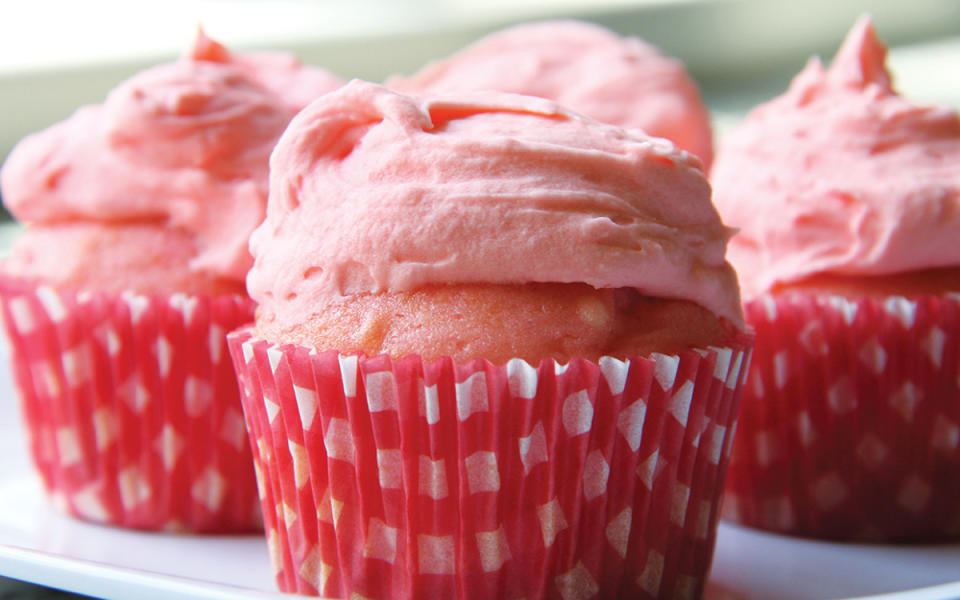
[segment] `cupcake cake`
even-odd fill
[[[249,233],[264,219],[269,152],[311,88],[315,97],[335,87],[335,78],[274,55],[234,55],[199,32],[192,50],[180,60],[141,72],[112,90],[102,105],[83,107],[66,120],[19,142],[0,171],[4,202],[26,227],[0,268],[0,298],[33,459],[54,502],[72,515],[93,521],[134,528],[205,532],[251,531],[260,527],[252,462],[224,334],[252,318],[254,306],[245,293],[244,277],[252,262],[247,247]]]
[[[709,113],[701,100],[698,87],[679,60],[666,56],[656,48],[637,38],[626,38],[595,24],[571,20],[558,20],[519,25],[491,34],[451,57],[428,64],[411,77],[390,79],[388,86],[400,92],[418,95],[458,94],[470,91],[494,90],[546,98],[600,121],[629,129],[641,129],[650,135],[669,139],[681,148],[697,155],[708,168],[714,155]]]
[[[267,219],[250,238],[255,262],[246,283],[258,305],[256,322],[229,335],[254,453],[270,553],[280,590],[329,597],[400,598],[692,598],[700,595],[712,555],[722,482],[751,341],[743,332],[738,289],[724,254],[729,233],[716,214],[700,161],[666,141],[595,122],[540,98],[490,92],[440,99],[409,97],[358,80],[312,103],[291,122],[272,155]]]
[[[884,65],[886,49],[866,17],[855,24],[828,70],[814,58],[782,96],[756,109],[722,141],[712,172],[715,201],[725,221],[741,230],[731,241],[729,255],[740,275],[747,320],[757,331],[755,359],[745,394],[725,504],[726,517],[745,524],[790,534],[849,540],[930,541],[960,538],[960,247],[960,119],[955,111],[932,106],[916,106],[895,93]]]

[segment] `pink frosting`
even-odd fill
[[[725,221],[741,230],[730,242],[730,260],[738,269],[745,294],[752,295],[817,274],[852,275],[878,275],[960,265],[960,117],[949,109],[912,105],[893,91],[884,65],[886,50],[867,18],[862,18],[852,29],[828,71],[814,58],[796,78],[784,95],[752,111],[744,122],[725,136],[711,174],[716,203]]]
[[[712,159],[712,136],[709,117],[696,85],[679,61],[665,56],[655,48],[636,38],[623,38],[597,25],[574,21],[550,21],[511,27],[482,39],[449,59],[429,64],[411,78],[388,80],[389,87],[405,93],[432,95],[484,90],[492,90],[536,96],[553,100],[597,120],[627,128],[639,128],[651,135],[670,139],[681,148],[696,154],[708,167]]]
[[[232,53],[222,45],[206,36],[202,29],[199,29],[193,44],[186,56],[194,60],[231,64],[243,71],[245,75],[278,95],[297,112],[303,108],[319,96],[343,85],[344,81],[327,70],[304,65],[296,56],[283,52],[252,52],[237,54]]]
[[[730,231],[721,222],[710,200],[710,189],[697,159],[666,141],[593,121],[540,98],[491,92],[441,99],[407,97],[357,80],[311,104],[292,121],[273,154],[267,219],[250,238],[255,264],[247,279],[249,293],[281,328],[305,323],[321,302],[340,295],[410,290],[427,284],[470,283],[584,282],[598,288],[634,287],[651,296],[691,300],[740,325],[741,316],[735,275],[724,257]]]
[[[21,141],[10,155],[0,175],[4,201],[14,216],[32,226],[80,222],[98,222],[106,225],[157,224],[188,232],[196,239],[197,253],[186,268],[214,277],[242,281],[252,262],[247,249],[248,234],[262,221],[266,205],[269,152],[292,117],[308,82],[316,83],[315,96],[336,87],[332,79],[310,75],[299,77],[291,65],[289,71],[262,73],[257,69],[274,61],[233,55],[199,32],[194,48],[181,60],[142,71],[110,92],[104,104],[80,108],[68,119]],[[282,82],[296,82],[297,95],[290,99]],[[66,248],[51,248],[51,252],[71,252]]]

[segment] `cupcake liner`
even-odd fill
[[[20,398],[33,460],[52,499],[67,513],[89,521],[139,529],[202,532],[261,531],[262,525],[250,450],[225,336],[228,331],[252,320],[253,302],[241,297],[170,296],[64,291],[6,276],[0,276],[0,297],[5,328],[11,351],[14,379]]]
[[[756,299],[746,304],[746,317],[757,333],[754,361],[746,387],[727,485],[723,517],[743,524],[784,533],[830,539],[882,541],[936,541],[960,539],[960,295],[855,300],[797,293]]]
[[[336,598],[694,598],[701,593],[714,548],[719,499],[751,342],[745,335],[729,347],[622,361],[607,357],[593,363],[578,358],[564,365],[545,359],[538,368],[516,358],[499,367],[481,359],[459,364],[446,357],[429,363],[414,355],[401,360],[324,352],[254,339],[248,327],[228,335],[254,451],[270,556],[282,591]]]

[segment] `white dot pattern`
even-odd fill
[[[774,374],[773,379],[775,389],[781,390],[785,388],[788,382],[790,375],[789,359],[785,352],[780,352],[774,355],[773,360]]]
[[[227,410],[223,413],[222,421],[220,431],[220,439],[228,444],[238,453],[247,453],[248,437],[243,418],[239,410],[231,408]]]
[[[946,342],[946,335],[940,327],[932,327],[927,337],[922,341],[922,345],[927,355],[931,361],[934,367],[938,369],[942,367],[943,358],[943,354]]]
[[[525,474],[529,474],[534,467],[548,461],[548,450],[545,432],[542,422],[538,422],[529,436],[519,438],[518,443],[519,451]]]
[[[377,449],[377,459],[380,487],[387,489],[400,489],[402,486],[402,456],[399,449]]]
[[[960,425],[941,414],[936,418],[932,440],[932,445],[945,454],[949,456],[954,454],[960,446]]]
[[[557,499],[555,499],[537,508],[537,516],[539,520],[544,544],[546,547],[550,547],[554,542],[558,534],[565,529],[567,529],[568,525],[562,509]]]
[[[724,514],[741,523],[785,533],[867,541],[944,541],[957,538],[946,523],[960,523],[960,328],[960,295],[853,300],[820,298],[798,294],[747,302],[746,320],[756,329],[755,363],[746,386],[740,414],[741,427],[729,467]],[[797,375],[781,390],[775,386],[781,366],[785,362]],[[768,319],[771,303],[779,319]]]
[[[152,493],[149,482],[143,475],[139,467],[133,466],[121,471],[118,476],[118,481],[122,504],[126,510],[132,510],[141,503],[149,499]]]
[[[351,463],[354,463],[354,454],[355,450],[352,433],[348,422],[344,419],[336,418],[332,418],[329,423],[327,432],[324,436],[324,443],[328,457]],[[268,418],[271,422],[274,419],[270,419],[268,413]]]
[[[243,397],[262,470],[264,518],[268,531],[275,532],[282,552],[270,555],[279,564],[277,580],[286,591],[379,599],[413,593],[449,598],[468,576],[479,594],[495,595],[507,577],[516,597],[592,598],[613,589],[643,598],[646,586],[662,590],[701,589],[708,564],[700,559],[691,564],[685,547],[701,548],[696,556],[707,557],[716,535],[716,486],[734,428],[732,405],[744,383],[745,353],[743,349],[718,348],[648,359],[546,362],[536,367],[517,359],[506,364],[392,361],[387,357],[347,357],[291,346],[272,346],[243,332],[231,336],[231,351],[250,394]],[[303,524],[305,507],[316,506],[317,529],[291,525],[290,508]],[[600,548],[618,576],[613,581],[588,548]],[[284,353],[276,373],[269,367],[270,348]],[[299,415],[303,397],[310,397],[312,421]],[[667,498],[656,517],[648,513],[655,498]],[[317,587],[320,564],[330,565],[329,575]],[[547,564],[553,565],[546,579],[536,575]],[[537,581],[546,582],[547,590],[529,587]],[[664,545],[678,536],[685,542]],[[645,523],[634,517],[641,508]]]
[[[67,309],[57,293],[52,288],[41,286],[36,289],[36,296],[42,305],[46,316],[53,322],[58,323],[63,321],[67,316]]]
[[[317,410],[317,396],[315,391],[311,389],[294,385],[293,389],[297,404],[300,418],[304,430],[311,429]]]
[[[595,450],[587,456],[583,473],[583,489],[584,497],[588,500],[593,500],[606,492],[610,471],[609,465],[600,450]]]
[[[777,450],[776,433],[769,431],[760,431],[755,434],[755,438],[754,442],[756,459],[759,465],[766,466],[773,464],[777,456]]]
[[[625,388],[627,375],[629,371],[629,361],[623,361],[610,357],[602,357],[599,362],[601,370],[608,384],[611,394],[615,395],[622,394]],[[729,357],[732,352],[727,349],[723,349],[722,352],[727,352],[726,359],[729,364]]]
[[[887,361],[887,354],[883,347],[875,337],[863,345],[859,353],[859,358],[862,364],[872,371],[877,376],[885,369]]]
[[[856,452],[861,461],[868,467],[875,470],[883,466],[885,460],[889,454],[888,448],[877,435],[871,433],[864,436],[856,447]]]
[[[596,595],[599,590],[599,586],[589,571],[582,562],[578,562],[573,569],[556,577],[556,584],[563,600],[586,600]]]
[[[646,415],[646,404],[642,399],[638,399],[619,414],[617,421],[617,428],[628,444],[632,451],[637,451],[643,440],[644,423]]]
[[[455,565],[455,551],[454,540],[452,536],[442,536],[418,535],[419,572],[423,574],[431,574],[448,575],[454,573]]]
[[[33,315],[33,311],[27,298],[21,297],[16,297],[10,300],[6,300],[4,304],[10,315],[6,320],[8,323],[12,323],[14,327],[20,335],[27,335],[33,332],[37,325]]]
[[[440,418],[439,409],[439,397],[437,387],[435,386],[425,386],[424,390],[423,401],[424,405],[423,410],[423,414],[428,424],[434,425],[439,422]]]
[[[73,428],[65,426],[56,431],[56,442],[57,450],[61,464],[65,466],[70,466],[79,462],[83,456],[77,434]]]
[[[630,535],[630,531],[632,523],[632,508],[626,508],[608,523],[605,532],[606,538],[615,551],[619,554],[621,558],[626,558]]]
[[[391,527],[387,525],[379,519],[373,518],[370,522],[367,532],[367,538],[363,553],[364,557],[377,559],[392,563],[396,560],[397,548],[397,539],[398,533],[397,528]]]
[[[370,412],[378,412],[390,410],[397,411],[397,402],[394,379],[392,373],[387,371],[374,373],[367,375],[365,379],[366,395]]]
[[[665,466],[660,460],[659,450],[654,450],[639,466],[637,473],[640,480],[648,490],[653,490],[654,480],[659,473]]]
[[[581,390],[565,398],[563,403],[562,418],[564,427],[569,435],[573,437],[589,432],[593,421],[594,410],[588,394],[585,390]]]
[[[294,478],[294,484],[296,488],[301,489],[309,482],[309,458],[306,449],[303,445],[293,441],[289,441],[288,446],[292,463]],[[381,473],[381,479],[384,477]]]
[[[322,595],[326,587],[326,583],[329,579],[333,567],[323,562],[319,550],[314,546],[304,558],[301,563],[299,571],[299,576],[308,582]],[[278,536],[273,535],[273,539],[276,540]]]
[[[185,445],[183,438],[172,425],[165,425],[160,434],[155,441],[154,446],[161,458],[164,466],[167,471],[172,471],[176,466]]]
[[[462,382],[455,384],[457,404],[457,413],[460,421],[465,421],[475,413],[487,412],[489,410],[487,389],[485,376],[483,372],[479,372],[472,375]]]
[[[213,512],[217,511],[223,502],[227,489],[227,482],[223,476],[217,470],[210,468],[203,472],[191,487],[191,495],[193,499]]]
[[[445,459],[439,459],[435,461],[426,456],[421,456],[419,460],[419,493],[439,501],[449,496],[449,492],[446,474]]]
[[[668,409],[670,413],[682,426],[686,427],[693,395],[694,385],[694,381],[686,381],[674,392],[670,401]]]
[[[637,581],[639,587],[653,597],[659,597],[659,592],[663,575],[665,559],[665,556],[655,550],[650,550],[647,560],[642,572]]]
[[[494,531],[488,532],[479,532],[476,534],[478,550],[480,554],[481,565],[484,572],[494,572],[499,570],[512,556],[510,551],[508,539],[502,527]]]
[[[117,434],[117,430],[116,417],[112,411],[104,407],[94,410],[92,417],[97,449],[101,451],[105,450],[116,440]]]
[[[228,357],[226,333],[250,321],[254,307],[248,299],[227,297],[219,298],[175,294],[170,297],[62,291],[43,286],[31,288],[0,275],[2,321],[16,362],[25,366],[15,376],[26,406],[39,408],[25,411],[36,463],[53,497],[60,498],[60,507],[81,518],[122,526],[164,531],[216,532],[255,531],[260,527],[256,481],[233,366]],[[185,459],[185,447],[192,448],[189,460]]]
[[[478,452],[465,459],[468,487],[471,494],[486,492],[497,492],[500,488],[500,479],[496,452]]]
[[[525,361],[518,359],[511,359],[507,364],[508,381],[511,395],[520,398],[527,399],[531,399],[535,397],[538,382],[536,369]]]
[[[214,392],[212,385],[207,381],[199,377],[193,376],[188,376],[185,381],[184,388],[184,397],[185,407],[187,415],[193,418],[198,418],[212,406]]]
[[[88,353],[88,349],[84,346],[79,346],[63,352],[61,356],[61,363],[67,384],[71,388],[76,388],[84,384],[91,377]]]

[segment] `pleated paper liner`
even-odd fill
[[[252,301],[241,297],[163,296],[64,291],[0,275],[0,298],[15,380],[25,420],[32,457],[50,496],[65,512],[85,520],[136,529],[222,533],[262,530],[262,523],[248,440],[225,333],[252,319]]]
[[[960,295],[854,300],[797,293],[753,300],[746,305],[746,315],[757,336],[753,364],[746,387],[724,503],[724,517],[751,526],[788,534],[840,540],[891,541],[940,541],[960,539]]]
[[[271,345],[243,329],[228,336],[238,373],[264,508],[268,546],[279,586],[282,591],[336,598],[529,598],[698,598],[712,559],[721,489],[752,339],[744,335],[730,347],[629,359],[574,360],[565,366],[546,359],[537,368],[517,359],[500,367],[478,360],[458,365],[448,358],[425,364],[417,355],[397,361],[320,352],[293,345]]]

